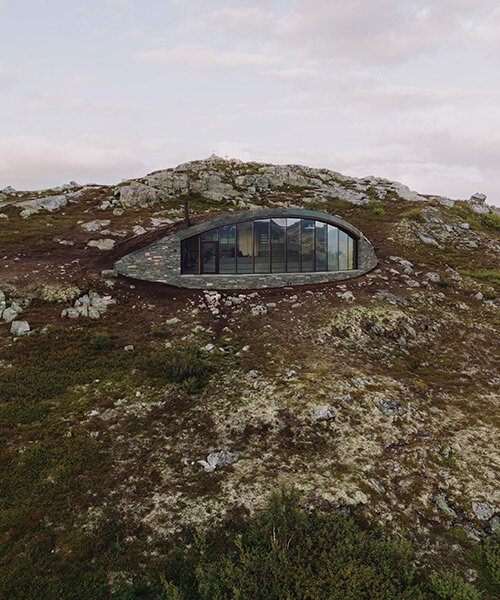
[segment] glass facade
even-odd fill
[[[357,248],[356,239],[336,226],[317,220],[279,217],[268,219],[258,219],[222,226],[182,240],[181,246],[182,274],[229,274],[315,272],[357,269]]]

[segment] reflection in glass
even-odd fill
[[[253,273],[253,221],[248,221],[237,224],[237,273]]]
[[[309,272],[314,271],[315,267],[314,254],[314,243],[315,223],[313,220],[301,219],[301,239],[302,247],[301,268],[302,272]]]
[[[254,254],[255,258],[254,263],[254,273],[270,273],[270,237],[269,235],[270,219],[260,219],[254,221],[255,250]]]
[[[199,270],[199,239],[198,235],[193,237],[182,240],[181,246],[182,266],[182,272],[188,274],[198,274]]]
[[[217,242],[207,241],[201,241],[202,265],[202,273],[217,273]]]
[[[200,237],[202,241],[208,241],[212,240],[215,241],[219,238],[217,237],[218,233],[218,229],[213,229],[204,232],[200,234]]]
[[[271,257],[272,273],[282,273],[286,272],[285,253],[286,229],[286,218],[271,219]]]
[[[338,270],[347,270],[348,266],[348,238],[347,234],[343,231],[339,230],[339,263]]]
[[[348,269],[352,269],[356,268],[355,259],[354,239],[350,236],[348,236],[348,248],[349,252],[348,259]]]
[[[319,221],[315,221],[315,234],[316,260],[315,271],[328,271],[327,254],[327,224]]]
[[[224,226],[219,228],[219,273],[236,273],[236,224]]]
[[[301,219],[289,218],[287,220],[287,243],[286,247],[287,265],[287,272],[300,272],[300,225]]]
[[[181,241],[181,268],[183,274],[214,273],[228,274],[239,273],[269,273],[338,271],[357,268],[357,240],[333,225],[311,219],[289,218],[274,218],[270,219],[257,219],[215,228]]]
[[[328,224],[328,270],[330,271],[339,269],[338,250],[338,235],[339,231],[337,227]]]

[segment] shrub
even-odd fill
[[[496,213],[490,213],[481,215],[481,220],[482,224],[488,227],[497,231],[500,231],[500,215]]]
[[[418,223],[422,223],[425,221],[423,213],[420,209],[415,208],[403,213],[402,217],[418,222]]]
[[[468,584],[458,575],[452,572],[446,571],[433,576],[431,579],[431,588],[432,590],[440,600],[479,600],[480,596],[474,588]]]
[[[198,350],[193,348],[177,348],[175,349],[166,349],[153,351],[147,355],[140,358],[138,365],[147,375],[154,379],[170,383],[174,383],[178,384],[190,393],[197,391],[205,385],[210,375],[214,370],[213,366],[209,363],[207,358]]]

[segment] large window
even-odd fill
[[[181,249],[183,274],[217,273],[227,274],[315,272],[357,269],[357,248],[356,239],[337,227],[322,221],[308,219],[278,218],[258,219],[227,225],[209,230],[183,240]]]

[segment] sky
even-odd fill
[[[489,203],[500,204],[500,2],[479,0],[0,0],[0,189],[10,184],[18,189],[39,189],[75,180],[80,183],[112,183],[215,154],[248,161],[301,164],[335,170],[354,176],[372,175],[402,182],[419,192],[466,199],[475,192],[487,193]]]

